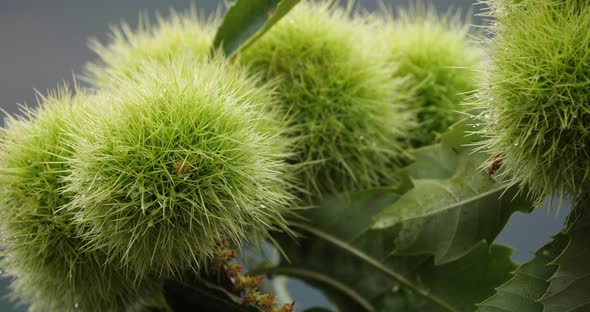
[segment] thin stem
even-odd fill
[[[332,278],[326,275],[321,274],[317,272],[308,270],[285,266],[277,266],[279,267],[263,268],[251,274],[275,274],[284,275],[292,277],[299,277],[318,282],[329,286],[348,296],[361,306],[367,311],[371,312],[375,311],[370,302],[369,302],[356,292],[339,281]]]

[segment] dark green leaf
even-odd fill
[[[590,311],[590,205],[586,202],[579,206],[575,207],[574,213],[579,213],[582,215],[576,217],[572,227],[567,234],[569,238],[569,242],[562,253],[557,257],[553,263],[558,266],[557,271],[551,276],[548,290],[540,300],[544,308],[543,312],[566,312],[573,311],[577,312]]]
[[[522,265],[516,270],[512,279],[497,289],[497,293],[492,297],[479,304],[478,312],[543,312],[543,305],[538,301],[546,291],[549,285],[548,280],[553,274],[557,268],[551,264],[563,249],[568,238],[563,235],[558,235],[548,244],[537,251],[534,258],[528,262]]]
[[[477,140],[476,136],[466,135],[467,127],[467,121],[462,121],[450,127],[448,132],[441,135],[437,144],[426,146],[416,149],[412,153],[415,160],[412,164],[402,169],[398,173],[401,179],[404,177],[414,179],[437,179],[441,180],[448,179],[455,175],[461,164],[460,159],[457,155],[471,150],[468,145]],[[401,189],[405,192],[408,189]]]
[[[218,30],[214,39],[213,48],[216,50],[221,47],[227,57],[234,57],[240,51],[253,43],[293,8],[301,0],[239,0],[228,8],[222,23]]]
[[[365,242],[367,249],[377,254],[373,254],[376,263],[388,256],[393,237],[397,234],[396,228],[382,231],[370,231],[371,217],[396,200],[397,195],[391,191],[378,190],[327,198],[323,201],[322,208],[308,210],[305,216],[314,222],[326,227],[331,234],[326,234],[329,239],[307,232],[301,232],[306,236],[295,242],[290,237],[282,236],[277,237],[281,247],[287,256],[289,261],[283,260],[279,266],[265,269],[264,272],[291,276],[299,278],[323,291],[326,296],[339,307],[340,311],[376,311],[371,300],[382,296],[398,284],[374,266],[367,263],[366,258],[357,254],[349,252],[350,243],[362,238],[366,240],[366,232],[381,234]],[[406,305],[402,297],[397,303]],[[340,245],[333,244],[336,240]],[[415,267],[413,262],[410,269]]]
[[[466,123],[459,123],[443,136],[438,144],[414,151],[415,163],[399,171],[401,186],[323,198],[318,208],[305,211],[304,216],[309,222],[292,222],[292,226],[299,228],[304,237],[296,242],[284,237],[277,238],[288,259],[273,268],[267,268],[263,272],[287,275],[299,278],[320,289],[342,311],[474,311],[478,303],[494,294],[494,289],[507,281],[516,267],[510,258],[511,250],[502,246],[488,245],[502,229],[511,214],[518,210],[528,210],[533,206],[520,198],[514,199],[513,190],[489,177],[480,169],[486,155],[475,154],[468,145],[474,139],[465,135]]]
[[[363,233],[369,229],[374,223],[373,216],[394,203],[401,197],[392,189],[382,188],[384,189],[378,189],[347,194],[340,194],[328,197],[323,200],[320,208],[306,211],[305,217],[311,220],[320,221],[323,230],[346,240],[350,240]]]
[[[494,294],[494,289],[507,281],[516,267],[510,258],[511,250],[501,246],[489,246],[486,242],[492,241],[505,224],[511,213],[520,209],[528,210],[532,206],[522,201],[512,201],[514,193],[485,174],[479,167],[485,156],[474,154],[467,145],[473,140],[465,135],[465,123],[456,125],[449,133],[442,136],[440,143],[414,151],[416,162],[399,171],[398,175],[403,182],[400,187],[327,197],[320,203],[319,208],[306,211],[304,215],[310,223],[292,223],[306,236],[295,243],[286,238],[278,239],[289,261],[284,261],[278,266],[265,271],[300,278],[323,291],[341,311],[473,311],[478,303]],[[381,226],[374,227],[375,220],[381,220]],[[386,225],[382,221],[388,218],[391,222]],[[391,253],[397,247],[398,253]]]
[[[402,228],[395,242],[396,248],[395,253],[401,255],[433,254],[437,264],[453,261],[465,255],[482,240],[492,242],[515,211],[531,211],[533,206],[524,196],[520,196],[516,188],[510,188],[496,181],[480,168],[488,156],[473,151],[464,145],[470,143],[462,134],[465,126],[458,124],[451,131],[443,136],[441,143],[414,151],[416,162],[402,171],[412,183],[412,187],[404,187],[405,193],[392,205],[384,210],[375,217],[375,228],[384,228],[402,224]]]
[[[459,311],[472,311],[476,308],[475,303],[487,297],[492,293],[494,288],[503,283],[510,277],[510,272],[514,270],[517,266],[511,261],[512,249],[508,247],[499,245],[490,245],[483,242],[469,253],[458,260],[443,265],[437,266],[430,262],[430,266],[422,269],[420,277],[424,284],[428,286],[429,291],[437,293],[439,297],[443,298]]]
[[[273,268],[267,268],[264,272],[297,277],[322,290],[341,311],[415,311],[425,309],[432,311],[470,311],[475,309],[474,304],[492,295],[495,287],[499,286],[509,278],[509,274],[515,267],[510,258],[510,252],[506,247],[494,246],[489,249],[487,244],[481,243],[462,259],[440,266],[435,265],[431,256],[391,256],[390,250],[394,239],[399,234],[399,227],[380,229],[371,229],[367,217],[360,214],[374,215],[397,199],[394,191],[378,190],[345,196],[336,196],[325,200],[320,208],[309,211],[314,224],[294,224],[306,237],[294,242],[284,237],[280,239],[281,245],[289,260]]]

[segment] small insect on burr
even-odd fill
[[[488,175],[491,176],[497,172],[497,170],[499,170],[501,166],[501,158],[503,154],[504,153],[500,152],[493,155],[491,160],[492,160],[490,164],[488,165],[487,170]]]

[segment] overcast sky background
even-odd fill
[[[198,1],[130,0],[126,1],[116,0],[1,0],[0,5],[0,108],[10,113],[15,111],[18,103],[35,104],[35,89],[44,92],[55,87],[63,80],[71,81],[72,73],[80,73],[85,63],[94,59],[94,55],[87,47],[88,38],[98,38],[104,41],[110,25],[117,25],[123,20],[135,25],[139,12],[167,12],[170,7],[179,10],[188,8],[192,2],[202,11],[211,12],[220,6],[223,1]],[[514,214],[508,226],[496,241],[513,246],[519,250],[513,258],[518,261],[526,261],[532,252],[549,240],[550,236],[560,229],[567,212],[562,210],[558,216],[541,207],[532,215]],[[476,14],[482,9],[481,5],[473,6],[474,1],[433,0],[437,7],[443,11],[452,8],[459,8]],[[369,10],[378,9],[378,0],[357,0],[358,4]],[[306,292],[300,295],[310,301],[323,302],[316,294]],[[407,1],[382,0],[387,5],[405,5]],[[0,311],[13,311],[8,304],[0,301]],[[473,17],[473,23],[479,24],[483,21],[478,17]]]

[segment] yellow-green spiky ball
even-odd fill
[[[63,177],[68,173],[64,160],[72,154],[67,142],[70,134],[74,131],[88,97],[82,93],[74,97],[64,88],[45,97],[37,110],[24,108],[24,117],[6,119],[0,142],[0,215],[3,255],[1,265],[5,275],[11,277],[12,296],[18,303],[29,304],[29,311],[125,311],[127,306],[138,301],[141,295],[147,293],[157,285],[142,282],[134,283],[132,276],[114,265],[107,264],[107,255],[100,251],[85,251],[85,241],[77,236],[73,222],[74,212],[64,210],[65,205],[70,204],[71,194],[60,192],[64,187]]]
[[[130,74],[137,70],[145,62],[154,62],[165,63],[172,59],[186,54],[196,58],[205,58],[209,56],[218,18],[214,16],[208,19],[201,18],[194,7],[192,9],[182,13],[172,11],[169,17],[157,16],[157,23],[152,25],[145,17],[140,19],[138,28],[134,31],[128,23],[113,29],[108,42],[104,44],[96,40],[92,41],[90,45],[92,49],[98,56],[98,61],[87,65],[86,69],[88,78],[95,86],[104,87],[113,83],[112,78],[113,72],[117,75]]]
[[[195,271],[205,268],[220,238],[237,243],[265,238],[270,230],[285,230],[287,226],[282,215],[292,207],[292,198],[288,191],[286,155],[288,141],[283,138],[281,125],[267,107],[273,107],[270,88],[256,86],[256,81],[244,72],[217,59],[201,62],[192,58],[177,58],[168,64],[146,63],[132,75],[121,73],[113,78],[119,84],[111,90],[105,90],[97,100],[105,107],[95,114],[89,114],[74,142],[75,155],[71,160],[71,172],[66,189],[75,195],[71,205],[85,207],[75,215],[77,222],[85,232],[81,233],[95,249],[104,249],[112,257],[141,276],[148,274],[164,277],[177,276],[189,270]]]
[[[278,81],[276,97],[281,110],[289,118],[292,129],[291,136],[297,140],[294,149],[295,155],[290,161],[300,165],[299,177],[305,190],[314,198],[327,194],[365,189],[389,182],[390,175],[393,171],[392,165],[399,161],[403,148],[399,140],[405,135],[409,122],[397,106],[392,104],[396,99],[397,80],[392,79],[392,69],[385,65],[384,56],[371,39],[373,30],[360,18],[351,17],[350,10],[343,10],[330,3],[302,2],[260,39],[242,53],[239,61],[256,73],[262,74],[266,81]]]
[[[391,66],[396,68],[394,76],[407,79],[401,90],[408,98],[408,108],[416,115],[417,127],[410,132],[411,144],[416,147],[433,143],[437,134],[443,133],[450,126],[464,117],[460,112],[466,107],[461,102],[476,89],[476,65],[480,62],[482,55],[481,49],[472,43],[467,36],[468,25],[461,21],[459,14],[438,16],[433,8],[417,5],[408,10],[400,10],[397,18],[386,17],[385,22],[379,29],[374,39],[381,43],[388,56]]]
[[[490,39],[486,40],[490,61],[485,70],[487,77],[480,89],[478,105],[483,111],[481,119],[485,125],[481,133],[487,138],[482,147],[499,156],[503,169],[498,173],[501,177],[527,188],[534,199],[539,203],[549,196],[576,197],[585,193],[590,181],[590,34],[590,3],[585,1],[548,0],[544,1],[524,0],[520,1],[496,0],[487,2],[490,7],[490,13],[495,19],[488,29]]]

